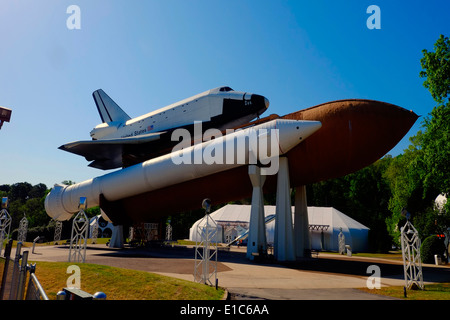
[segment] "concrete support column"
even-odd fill
[[[255,165],[249,165],[249,170],[248,168],[249,175],[253,188],[252,195],[251,210],[249,226],[249,231],[247,249],[247,258],[253,261],[254,257],[253,253],[257,253],[261,250],[266,253],[267,247],[264,208],[263,193],[262,188],[267,177],[261,174],[261,168]]]
[[[294,239],[292,217],[292,212],[290,196],[290,185],[289,176],[288,159],[285,157],[279,157],[279,168],[277,180],[276,211],[275,227],[274,252],[275,258],[279,261],[295,261],[295,254]]]
[[[307,207],[306,186],[302,185],[303,186],[296,187],[295,198],[294,225],[294,239],[296,251],[296,257],[299,258],[308,257],[310,250],[310,244],[309,225]]]
[[[123,231],[123,226],[121,225],[116,225],[118,226],[114,226],[112,232],[112,236],[110,240],[109,247],[114,248],[123,248],[124,244]]]

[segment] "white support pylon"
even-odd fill
[[[255,254],[257,254],[261,251],[266,253],[267,249],[266,231],[265,222],[264,205],[262,188],[264,184],[266,177],[265,175],[261,175],[261,168],[255,165],[250,165],[248,168],[249,175],[253,186],[251,208],[247,249],[247,259],[254,260]]]
[[[310,249],[309,225],[307,207],[306,186],[302,185],[297,187],[295,191],[295,199],[294,222],[294,237],[296,253],[296,257],[299,258],[307,257]]]
[[[109,245],[110,248],[123,248],[124,246],[123,230],[123,226],[121,225],[117,225],[113,227],[112,234]]]
[[[292,212],[290,196],[290,185],[289,176],[288,159],[285,157],[279,157],[279,168],[277,180],[276,211],[275,228],[274,251],[275,258],[279,261],[295,261],[295,252],[294,235],[292,219]]]

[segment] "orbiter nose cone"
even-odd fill
[[[264,97],[264,101],[266,109],[268,109],[269,105],[270,104],[268,99]]]
[[[251,97],[252,105],[258,108],[259,109],[263,109],[263,108],[267,109],[269,105],[269,101],[266,97],[256,94],[252,94]]]

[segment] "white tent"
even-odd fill
[[[341,228],[345,238],[345,243],[351,246],[353,252],[359,252],[368,250],[368,228],[360,223],[341,212],[331,207],[308,207],[308,216],[310,229],[311,249],[320,250],[338,251],[338,238]],[[216,236],[216,241],[221,242],[229,242],[246,231],[249,226],[251,205],[227,205],[210,214],[212,219],[216,222],[218,229]],[[266,235],[268,244],[273,244],[274,240],[274,232],[275,222],[274,220],[266,224]],[[190,240],[195,241],[199,241],[196,236],[196,231],[202,219],[200,219],[190,228]],[[275,215],[276,206],[265,206],[264,209],[266,218],[271,215]],[[294,212],[294,206],[291,211]]]
[[[217,239],[218,242],[230,242],[248,230],[249,226],[251,206],[249,205],[227,205],[210,214],[210,217],[215,221],[218,226]],[[194,241],[200,241],[197,236],[197,230],[201,223],[204,223],[203,218],[196,221],[190,229],[190,233],[189,240]],[[265,206],[265,213],[266,217],[271,214],[275,214],[275,207]]]
[[[308,216],[310,228],[310,236],[312,249],[320,250],[339,251],[339,245],[338,236],[341,229],[345,237],[345,244],[351,245],[352,251],[357,252],[367,251],[368,247],[368,228],[360,223],[334,208],[330,207],[308,207]]]

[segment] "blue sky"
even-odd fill
[[[440,34],[450,35],[450,3],[446,1],[383,1],[379,0],[317,1],[233,0],[229,1],[199,0],[69,0],[0,0],[0,105],[13,109],[12,119],[0,131],[1,154],[0,185],[26,181],[33,184],[44,183],[49,187],[64,180],[83,181],[106,173],[86,166],[88,162],[83,158],[57,149],[63,143],[90,138],[89,131],[100,122],[91,93],[102,87],[130,116],[135,117],[217,86],[227,85],[237,90],[262,94],[270,100],[269,113],[285,114],[332,100],[352,98],[365,98],[394,103],[425,117],[435,104],[419,77],[422,49],[431,50]],[[365,12],[370,5],[377,5],[381,11],[381,29],[367,29],[366,22],[371,15]],[[67,29],[66,22],[71,15],[65,11],[71,4],[80,7],[81,29]],[[409,143],[408,138],[420,129],[420,119],[409,133],[390,154],[395,155],[402,153]]]

